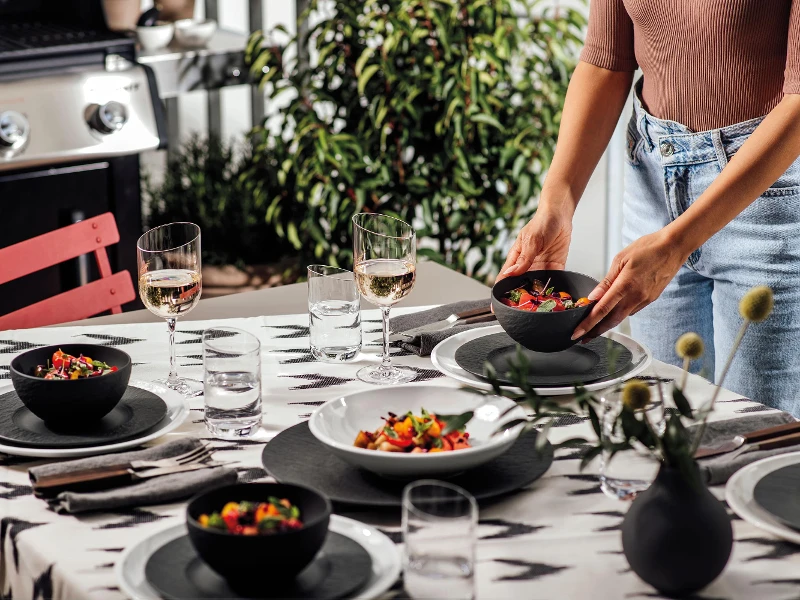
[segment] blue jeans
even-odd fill
[[[631,318],[632,334],[652,350],[655,358],[668,363],[681,365],[673,347],[678,337],[686,331],[695,331],[704,339],[707,355],[692,368],[713,381],[721,372],[742,321],[737,305],[747,289],[764,283],[774,290],[775,310],[765,322],[751,324],[723,385],[742,395],[800,416],[800,201],[800,158],[761,196],[691,255],[658,299]],[[637,95],[627,131],[623,237],[626,245],[644,235],[655,232],[682,214],[709,186],[762,120],[756,119],[715,130],[696,133],[676,122],[654,118],[645,111]]]

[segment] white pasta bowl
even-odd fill
[[[310,430],[316,439],[327,446],[333,454],[351,464],[380,475],[405,479],[453,474],[477,467],[501,455],[513,445],[522,430],[521,423],[497,434],[502,424],[525,416],[525,411],[507,398],[482,396],[466,391],[436,386],[404,386],[391,388],[378,388],[350,394],[326,402],[313,413],[309,421]],[[454,415],[474,410],[475,415],[466,427],[472,447],[445,452],[427,453],[390,452],[358,448],[353,445],[357,435],[362,430],[373,432],[382,425],[389,412],[400,415],[410,412],[419,416],[422,408],[435,415]]]

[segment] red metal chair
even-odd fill
[[[108,310],[120,314],[122,305],[136,298],[130,272],[124,271],[112,274],[106,248],[119,242],[120,236],[112,213],[105,213],[95,217],[0,249],[0,285],[93,251],[99,268],[100,279],[4,315],[0,317],[0,330],[39,327],[87,318]]]

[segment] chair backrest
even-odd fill
[[[119,242],[120,237],[113,214],[105,213],[25,241],[0,249],[0,284],[8,282],[88,253],[93,252],[97,262],[100,279],[4,315],[0,317],[0,330],[46,326],[90,317],[107,310],[120,314],[122,305],[136,298],[130,274],[126,270],[113,275],[105,247]]]

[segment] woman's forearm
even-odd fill
[[[564,104],[556,151],[542,190],[540,207],[556,206],[574,211],[583,192],[613,133],[631,87],[633,73],[607,70],[580,61],[571,78]]]
[[[770,112],[704,193],[677,219],[663,230],[669,241],[678,245],[687,257],[731,221],[778,179],[800,155],[800,95],[787,95],[776,108]]]

